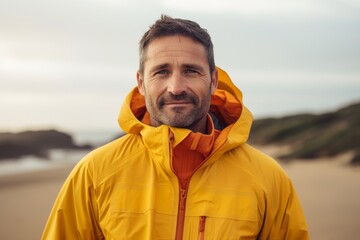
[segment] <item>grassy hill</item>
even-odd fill
[[[297,158],[306,159],[329,156],[333,156],[350,151],[354,151],[356,156],[352,160],[353,163],[360,162],[360,102],[343,108],[338,111],[315,115],[316,114],[302,114],[278,118],[270,118],[255,120],[251,132],[249,142],[256,145],[267,145],[271,144],[278,145],[290,145],[291,152],[283,155],[278,158],[288,160]]]

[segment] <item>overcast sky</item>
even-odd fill
[[[356,0],[255,0],[251,1],[239,0],[184,0],[180,1],[170,0],[64,0],[60,1],[44,0],[0,0],[0,131],[30,128],[55,127],[72,131],[83,130],[116,130],[118,113],[125,96],[136,84],[135,74],[138,66],[138,43],[142,35],[162,13],[175,17],[195,20],[211,34],[214,43],[216,64],[225,70],[243,92],[244,102],[257,118],[307,112],[317,113],[336,109],[360,99],[360,2]]]

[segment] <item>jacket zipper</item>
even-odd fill
[[[180,189],[179,203],[178,214],[177,222],[176,237],[175,239],[178,240],[182,240],[183,238],[183,231],[185,219],[185,209],[186,205],[187,189]]]
[[[205,226],[206,216],[200,216],[199,227],[199,231],[198,240],[204,240],[205,238],[204,239],[205,235]]]
[[[181,187],[179,181],[179,190],[180,188],[179,195],[179,201],[178,212],[177,221],[176,232],[176,236],[175,240],[182,240],[183,238],[183,232],[185,219],[185,215],[186,201],[189,183],[189,181],[187,181],[184,188]],[[200,218],[199,235],[199,239],[203,240],[204,238],[205,224],[206,216],[201,216]],[[169,137],[170,159],[170,163],[172,169],[173,148],[173,142],[174,138],[173,134],[170,130],[169,133]],[[205,159],[202,164],[191,174],[194,174],[206,161]],[[173,168],[172,171],[174,172]]]
[[[177,221],[176,232],[176,236],[175,240],[182,240],[185,217],[186,200],[188,187],[187,183],[185,189],[180,186],[180,181],[179,183],[179,197],[178,210]],[[173,134],[170,130],[169,133],[169,138],[170,158],[170,163],[172,169],[173,152],[173,141],[174,139]]]

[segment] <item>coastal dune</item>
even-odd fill
[[[354,239],[358,238],[358,230],[360,226],[360,167],[351,167],[345,163],[349,156],[345,154],[332,159],[305,160],[299,160],[281,164],[292,180],[302,203],[309,227],[311,239],[322,240]],[[57,165],[50,168],[0,176],[0,239],[40,239],[43,229],[45,225],[53,203],[66,177],[74,165],[69,163],[64,165]],[[265,152],[273,152],[277,149],[265,148]]]

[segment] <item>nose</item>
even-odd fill
[[[167,88],[168,92],[174,95],[179,95],[185,92],[186,90],[186,83],[184,78],[181,73],[175,72],[173,72],[173,73],[168,80],[168,84]]]

